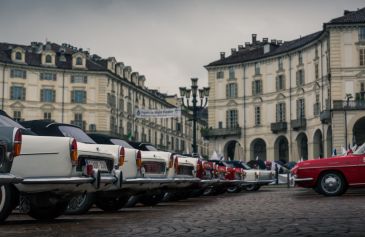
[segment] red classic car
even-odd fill
[[[297,185],[298,186],[308,188],[312,188],[317,192],[326,196],[339,196],[346,192],[347,188],[352,187],[358,187],[365,186],[365,144],[364,144],[354,152],[343,156],[332,157],[324,159],[310,160],[299,162],[296,166],[292,168],[291,173],[292,175],[291,182],[293,186]]]

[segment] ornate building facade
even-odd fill
[[[92,55],[82,49],[66,44],[59,45],[51,42],[44,44],[32,41],[31,45],[20,45],[4,43],[0,43],[0,60],[1,108],[17,120],[50,119],[59,122],[76,124],[88,132],[99,132],[117,135],[122,137],[154,144],[161,149],[179,152],[191,152],[192,132],[191,115],[187,112],[183,112],[181,118],[152,118],[144,119],[136,118],[134,114],[135,109],[141,108],[148,109],[157,109],[172,108],[176,106],[166,100],[167,96],[155,90],[148,89],[145,85],[146,78],[112,57],[105,59],[97,55]],[[207,155],[207,144],[200,135],[198,141],[199,153]],[[207,125],[203,122],[197,124],[199,129]]]
[[[271,40],[264,38],[260,41],[254,33],[251,41],[231,50],[231,55],[227,56],[221,52],[220,59],[205,66],[208,72],[209,85],[211,89],[209,101],[209,123],[204,135],[210,140],[210,149],[223,154],[227,157],[234,158],[234,146],[242,147],[245,160],[253,159],[294,161],[330,156],[334,148],[338,151],[345,146],[365,143],[364,127],[365,129],[365,8],[354,11],[345,11],[344,15],[325,23],[321,31],[291,41]]]

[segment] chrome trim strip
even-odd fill
[[[20,183],[25,184],[80,184],[91,183],[95,180],[94,179],[93,177],[34,177],[30,178],[24,178],[22,182]]]
[[[356,186],[365,185],[365,183],[351,183],[348,185],[352,186]]]
[[[21,153],[20,156],[25,155],[52,155],[59,154],[59,152],[45,152],[43,153]]]
[[[329,166],[313,167],[299,167],[298,170],[309,169],[321,169],[326,168],[324,169],[331,168],[337,168],[350,167],[354,167],[365,166],[365,164],[360,164],[358,165],[349,165],[333,166]]]
[[[294,182],[301,182],[312,181],[315,179],[311,178],[292,178]]]
[[[24,179],[15,176],[11,174],[0,174],[0,184],[18,183],[19,183]]]

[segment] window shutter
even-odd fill
[[[283,76],[281,77],[282,89],[286,90],[284,89],[286,89],[286,85],[285,76]]]
[[[262,94],[263,90],[263,89],[262,86],[263,88],[262,81],[262,80],[259,80],[259,93]]]
[[[252,95],[255,95],[256,88],[255,87],[255,81],[253,81],[252,84]]]
[[[296,100],[296,108],[297,106],[296,110],[297,114],[297,119],[300,119],[300,100],[298,100],[300,99]]]
[[[40,80],[43,80],[44,76],[44,73],[40,73]]]
[[[300,85],[299,80],[299,71],[297,71],[296,74],[296,86],[299,86]]]
[[[52,101],[55,102],[55,98],[56,92],[54,89],[52,92]]]
[[[40,101],[44,101],[44,97],[43,99],[44,95],[44,89],[41,89],[40,92]]]
[[[276,122],[279,122],[280,121],[279,112],[279,104],[276,104]]]
[[[280,88],[279,82],[280,84],[279,80],[280,78],[278,75],[276,78],[276,91],[279,91],[280,89]]]
[[[226,114],[226,128],[229,128],[229,112],[227,109]]]
[[[84,91],[83,94],[83,103],[86,103],[86,99],[87,95],[86,96],[86,91]]]
[[[14,75],[14,71],[13,68],[10,72],[10,75],[13,79]]]
[[[57,77],[57,74],[55,72],[53,75],[53,81],[56,81]]]
[[[71,75],[71,83],[74,83],[75,79],[74,81],[74,77],[75,76]]]
[[[286,120],[286,105],[284,102],[282,106],[283,107],[282,112],[283,110],[282,115],[282,121],[285,122]]]
[[[74,103],[75,101],[75,91],[71,91],[71,103]]]
[[[301,84],[304,85],[305,83],[305,71],[303,70],[301,70],[302,72]]]
[[[235,97],[239,96],[238,95],[238,91],[237,84],[234,84]]]
[[[229,92],[229,84],[227,84],[226,87],[226,97],[229,98],[230,97]]]
[[[26,79],[26,71],[24,69],[23,74],[23,79]]]
[[[22,87],[22,96],[21,100],[25,100],[26,96],[26,88]]]
[[[10,98],[13,99],[14,99],[14,87],[13,86],[9,89],[11,89],[10,92]]]
[[[83,80],[84,78],[84,83],[87,84],[87,76],[84,76]]]

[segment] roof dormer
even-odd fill
[[[43,52],[42,50],[41,58],[41,62],[43,66],[55,66],[55,61],[56,53],[54,51],[50,50],[44,50]]]
[[[85,69],[86,67],[86,55],[82,52],[77,52],[73,54],[72,55],[72,67],[78,69]]]
[[[124,62],[123,64],[123,62],[119,62],[116,64],[116,68],[115,71],[118,76],[123,77]]]
[[[139,85],[138,84],[139,73],[137,72],[133,72],[131,75],[131,82],[135,84],[135,85]]]
[[[126,80],[131,81],[130,74],[131,76],[132,68],[130,66],[126,66],[123,70],[123,78],[128,79]]]
[[[117,72],[115,70],[115,67],[117,62],[115,58],[113,57],[109,57],[107,60],[107,69],[113,72],[113,73]]]
[[[145,85],[145,81],[146,79],[144,75],[140,75],[142,76],[139,76],[138,81],[138,86],[142,87],[142,88],[146,87],[143,85]]]
[[[11,54],[11,58],[14,63],[21,63],[25,64],[25,55],[26,51],[23,48],[19,47],[15,47],[14,49],[13,47]]]

